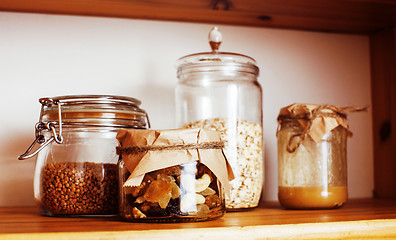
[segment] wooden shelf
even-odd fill
[[[340,209],[326,210],[284,210],[276,203],[265,203],[261,207],[245,212],[229,212],[222,218],[212,221],[192,223],[134,223],[120,221],[119,217],[95,218],[88,217],[78,218],[62,218],[41,216],[36,207],[0,207],[0,239],[105,239],[226,239],[288,238],[292,237],[296,239],[302,238],[306,239],[331,238],[340,237],[348,239],[362,238],[364,237],[372,239],[390,237],[396,237],[396,201],[386,200],[361,199],[359,200],[351,200]]]
[[[194,1],[162,0],[143,1],[139,0],[46,0],[1,0],[0,5],[0,11],[9,11],[77,15],[159,20],[208,23],[215,24],[225,24],[255,26],[320,31],[341,32],[367,34],[379,31],[396,25],[396,2],[392,0],[310,0],[291,0],[287,1],[273,0],[216,0]]]
[[[375,197],[396,199],[396,130],[396,70],[396,0],[295,0],[286,1],[278,0],[218,0],[196,1],[162,0],[143,1],[135,0],[2,0],[0,4],[0,11],[4,11],[110,17],[238,25],[343,33],[364,34],[369,36],[371,61],[374,157]],[[224,239],[291,238],[298,239],[343,238],[347,239],[366,238],[396,238],[396,200],[368,199],[349,201],[342,209],[314,211],[299,211],[283,210],[275,203],[267,203],[253,211],[227,213],[223,218],[207,222],[176,224],[148,224],[123,222],[116,218],[53,218],[40,216],[36,208],[30,207],[0,207],[0,239],[148,239]]]

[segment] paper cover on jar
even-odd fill
[[[212,130],[200,129],[184,129],[162,130],[124,129],[120,129],[117,135],[117,139],[121,145],[117,148],[117,152],[120,154],[125,165],[131,174],[123,186],[136,186],[140,185],[145,174],[153,171],[194,161],[198,161],[207,166],[216,176],[224,187],[226,194],[230,191],[229,181],[234,178],[232,170],[223,152],[222,148],[224,144],[221,140],[220,133]]]
[[[305,104],[295,103],[281,109],[278,116],[278,122],[280,123],[285,120],[289,119],[293,119],[297,120],[302,127],[306,132],[304,132],[308,135],[316,142],[320,141],[324,135],[340,125],[346,129],[349,128],[346,117],[348,113],[352,112],[365,111],[367,108],[342,107],[334,105],[325,105]]]

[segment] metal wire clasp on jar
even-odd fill
[[[34,189],[35,199],[43,215],[54,216],[103,215],[114,215],[118,213],[118,184],[116,175],[117,169],[118,156],[115,149],[118,144],[116,137],[117,131],[121,128],[149,128],[149,121],[146,112],[138,106],[142,103],[136,99],[127,97],[104,95],[76,95],[74,96],[63,96],[38,99],[42,106],[39,120],[35,127],[35,140],[25,153],[19,156],[20,161],[35,156],[37,157],[34,178]]]

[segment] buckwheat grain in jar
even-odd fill
[[[347,138],[349,133],[346,116],[348,112],[360,111],[364,109],[356,108],[343,108],[338,106],[328,105],[298,104],[292,104],[292,105],[282,108],[278,116],[278,129],[277,133],[278,149],[278,199],[282,206],[289,209],[323,209],[336,208],[342,206],[347,200],[348,193],[347,186]]]
[[[209,41],[212,51],[185,56],[179,59],[177,73],[179,81],[175,90],[176,115],[178,127],[189,128],[203,128],[215,130],[220,132],[225,143],[224,151],[235,175],[235,179],[231,183],[231,195],[225,199],[227,210],[242,210],[257,207],[260,199],[263,186],[264,178],[262,111],[262,90],[257,78],[259,70],[254,59],[248,56],[236,53],[220,52],[219,48],[222,41],[222,35],[215,27],[209,34]]]
[[[146,112],[139,107],[140,101],[136,99],[127,97],[103,95],[77,95],[75,96],[63,96],[48,98],[42,98],[38,101],[42,104],[39,122],[35,125],[36,133],[36,139],[26,152],[18,158],[21,160],[36,156],[36,165],[34,177],[34,189],[35,199],[43,215],[52,216],[108,215],[114,215],[118,213],[118,194],[117,163],[119,157],[116,153],[117,142],[116,137],[117,131],[121,128],[147,128],[149,124]]]
[[[142,222],[186,222],[211,220],[222,217],[225,212],[225,201],[224,194],[229,192],[229,185],[228,181],[232,179],[232,172],[222,151],[223,143],[218,132],[202,129],[145,130],[130,129],[130,130],[121,129],[117,135],[120,145],[117,150],[121,157],[119,163],[119,197],[120,215],[125,221]]]

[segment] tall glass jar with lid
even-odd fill
[[[186,128],[205,128],[219,131],[222,136],[222,140],[226,142],[225,149],[225,154],[234,172],[235,179],[231,181],[231,195],[226,197],[226,204],[227,210],[239,210],[253,208],[258,206],[264,181],[263,164],[262,90],[257,78],[259,70],[254,59],[248,56],[235,53],[222,52],[218,50],[223,37],[216,27],[209,32],[209,41],[212,51],[184,56],[177,61],[178,66],[177,73],[179,81],[175,90],[175,101],[178,126]]]
[[[108,215],[114,215],[118,213],[118,187],[117,170],[118,156],[115,151],[118,144],[116,137],[117,131],[121,128],[147,128],[149,124],[146,112],[139,107],[140,101],[136,99],[127,97],[103,95],[77,95],[73,96],[63,96],[38,99],[42,106],[39,121],[36,125],[36,139],[26,152],[18,158],[23,160],[37,155],[34,179],[34,189],[35,199],[43,215],[52,216]]]

